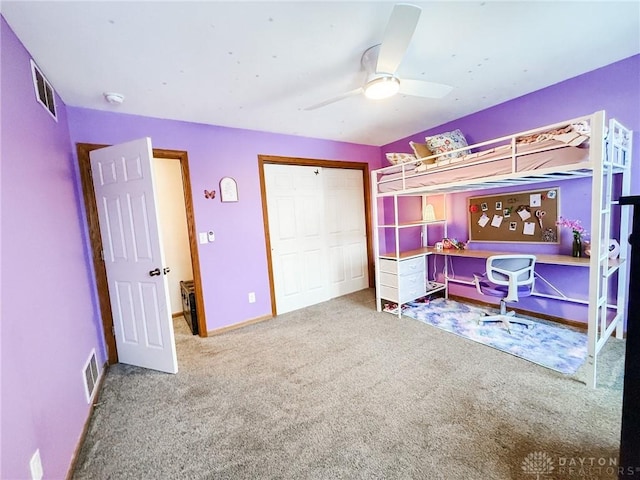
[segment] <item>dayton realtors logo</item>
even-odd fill
[[[559,457],[555,458],[544,452],[532,452],[526,456],[522,463],[521,467],[524,474],[535,476],[535,480],[568,479],[576,480],[581,479],[617,479],[619,474],[632,475],[636,472],[627,472],[618,467],[618,459],[614,457],[601,456],[595,457]],[[550,477],[553,473],[554,477]]]
[[[525,474],[536,476],[536,480],[540,480],[544,478],[544,476],[551,474],[554,469],[554,461],[550,456],[543,452],[532,452],[522,461],[522,469]]]

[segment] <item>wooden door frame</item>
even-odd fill
[[[102,242],[90,162],[90,151],[109,146],[97,144],[76,143],[80,175],[93,262],[95,274],[95,279],[107,353],[107,361],[109,365],[119,362],[113,326],[113,316],[111,306],[105,266],[102,257]],[[196,298],[203,299],[199,254],[197,244],[197,234],[195,226],[192,194],[187,151],[160,149],[153,148],[153,157],[180,160],[190,249],[195,293]],[[207,337],[206,319],[203,302],[196,302],[196,310],[200,337]]]
[[[363,181],[367,254],[369,284],[370,288],[374,287],[374,268],[372,235],[370,179],[369,172],[369,164],[365,162],[358,162],[314,159],[291,157],[285,157],[266,155],[258,155],[258,160],[265,240],[268,267],[270,294],[272,309],[272,316],[276,317],[276,300],[273,271],[273,261],[271,253],[271,245],[268,214],[264,165],[269,164],[311,166],[330,168],[362,170]]]

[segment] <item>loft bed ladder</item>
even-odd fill
[[[619,259],[609,259],[609,242],[612,237],[611,233],[613,208],[618,202],[613,200],[614,174],[620,172],[622,176],[620,197],[630,195],[631,133],[614,119],[610,119],[608,126],[607,141],[603,135],[592,136],[591,151],[599,152],[600,158],[593,159],[591,222],[591,228],[594,233],[591,240],[591,255],[589,273],[588,337],[586,371],[586,384],[594,389],[597,384],[597,356],[614,330],[617,338],[623,338],[623,333],[627,292],[627,268],[626,261],[628,253],[629,212],[620,212],[620,222],[619,235],[621,246]],[[609,304],[609,289],[617,271],[617,294],[614,304]],[[604,134],[605,129],[604,112],[597,112],[592,120]],[[629,136],[626,142],[618,136],[627,132]]]

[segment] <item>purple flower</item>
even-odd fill
[[[582,225],[580,220],[572,220],[566,219],[560,216],[556,224],[557,226],[569,228],[573,231],[572,232],[575,237],[579,237],[586,234],[586,229]]]

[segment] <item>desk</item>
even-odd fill
[[[422,248],[401,252],[399,256],[400,259],[431,255],[442,255],[448,257],[485,258],[495,255],[501,255],[516,254],[519,252],[505,252],[484,250],[466,249],[444,249],[438,250],[434,247],[424,247]],[[534,253],[537,263],[583,267],[590,267],[590,258],[580,257],[573,257],[568,255],[542,254]],[[609,264],[610,268],[618,268],[622,262],[618,259],[610,259]],[[380,258],[397,259],[395,253],[380,254]]]
[[[456,257],[485,259],[494,255],[504,255],[515,254],[518,252],[505,252],[485,250],[465,249],[444,249],[438,250],[434,247],[424,247],[422,248],[401,252],[399,256],[394,253],[381,254],[379,258],[396,259],[402,260],[417,257],[426,257],[432,255],[439,255],[449,259]],[[535,253],[537,263],[543,264],[590,268],[591,258],[575,257],[567,255],[543,254]],[[533,291],[533,296],[542,297],[588,305],[589,300],[568,297],[564,294],[550,282],[537,272],[535,276],[557,293],[552,295]],[[457,278],[448,274],[448,266],[445,261],[445,267],[443,272],[445,280],[445,289],[448,295],[448,282],[470,285],[475,285],[471,279],[465,279]],[[609,273],[618,269],[623,262],[619,259],[609,259]]]
[[[494,255],[499,255],[518,254],[515,252],[504,252],[484,250],[466,249],[446,249],[438,250],[434,247],[425,247],[408,251],[400,253],[399,258],[402,259],[430,255],[439,255],[456,257],[477,258],[487,258]],[[542,254],[535,254],[538,263],[574,266],[585,267],[589,267],[590,263],[590,258],[581,258],[564,255]],[[381,258],[396,259],[396,255],[392,253],[380,255]]]

